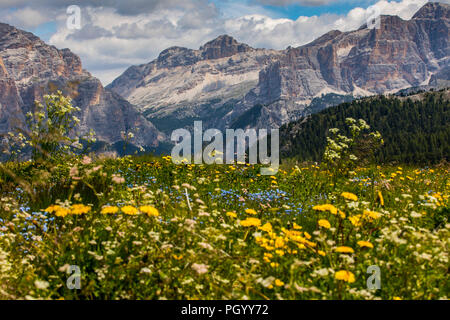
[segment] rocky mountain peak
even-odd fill
[[[200,50],[204,59],[218,59],[231,56],[238,53],[244,52],[248,52],[253,50],[251,47],[245,44],[237,42],[233,37],[226,35],[222,35],[207,43],[200,48]]]
[[[0,137],[19,123],[13,119],[23,120],[25,115],[36,101],[42,101],[43,95],[59,90],[73,98],[73,103],[81,109],[77,117],[81,120],[78,130],[81,136],[94,129],[100,146],[113,146],[122,143],[120,131],[133,132],[135,137],[131,143],[137,146],[147,146],[152,147],[158,145],[161,138],[159,131],[138,112],[134,106],[116,94],[105,89],[99,80],[94,77],[88,72],[82,69],[81,59],[68,49],[59,49],[46,43],[31,33],[16,28],[6,24],[0,23]]]
[[[448,4],[436,2],[428,2],[414,15],[412,19],[450,19],[450,5]]]

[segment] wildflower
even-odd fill
[[[236,218],[237,216],[238,215],[234,212],[227,212],[226,215],[232,218]]]
[[[393,300],[403,300],[401,297],[395,296],[394,295]]]
[[[138,209],[132,206],[125,206],[121,208],[121,210],[124,214],[129,215],[137,215],[138,211]]]
[[[320,250],[318,250],[317,253],[322,256],[325,256],[326,254],[324,251]]]
[[[354,194],[349,192],[344,192],[340,195],[344,198],[348,200],[357,201],[358,201],[358,197]]]
[[[246,209],[245,212],[248,214],[255,215],[258,213],[253,209]]]
[[[358,241],[357,244],[361,247],[373,248],[373,244],[367,241]]]
[[[181,255],[177,255],[173,254],[172,257],[176,260],[180,260],[184,257]]]
[[[84,204],[75,204],[71,206],[71,213],[75,215],[77,215],[86,214],[91,211],[91,207],[83,205]]]
[[[192,264],[191,268],[199,274],[203,274],[208,272],[208,270],[209,266],[204,264],[199,264],[196,263]]]
[[[142,212],[145,213],[150,217],[155,217],[159,216],[159,211],[155,208],[151,206],[142,206],[138,209]]]
[[[49,287],[49,283],[46,281],[38,280],[37,279],[34,283],[37,289],[40,289],[45,290]]]
[[[104,206],[101,210],[101,214],[114,214],[118,212],[119,210],[119,208],[118,207],[108,206]]]
[[[332,214],[336,215],[338,211],[337,208],[330,204],[325,204],[323,205],[318,205],[313,207],[313,210],[320,211],[324,211],[322,212],[328,211]]]
[[[325,219],[320,219],[318,222],[319,226],[327,229],[330,229],[331,226],[329,221]]]
[[[63,218],[69,214],[70,212],[70,210],[66,208],[62,207],[58,205],[53,205],[44,210],[49,213],[56,213],[54,214],[58,217],[63,217]]]
[[[312,238],[312,237],[309,233],[305,231],[304,234],[305,236],[308,240]]]
[[[251,226],[259,227],[261,224],[261,220],[256,218],[247,218],[247,219],[240,222],[241,225],[245,227],[253,227]]]
[[[384,199],[382,195],[381,191],[378,191],[378,198],[380,202],[380,205],[383,206],[384,206]]]
[[[340,246],[335,249],[336,252],[341,253],[354,253],[354,250],[350,247],[344,246]]]
[[[118,175],[114,174],[112,176],[112,181],[117,184],[121,184],[125,183],[125,179],[122,177]]]
[[[365,210],[363,213],[363,215],[370,218],[371,219],[377,219],[381,217],[380,213],[372,211]]]
[[[303,228],[294,222],[293,225],[294,230],[299,230]]]
[[[279,287],[283,286],[284,284],[284,282],[278,279],[275,280],[275,285]]]
[[[335,279],[344,281],[350,283],[356,282],[355,281],[355,277],[353,273],[349,271],[345,270],[341,270],[335,273]]]
[[[271,232],[272,230],[272,225],[269,223],[264,224],[262,227],[259,228],[259,229],[266,232]]]
[[[348,218],[352,224],[353,225],[357,227],[361,226],[362,224],[362,218],[361,220],[362,216],[360,215],[357,215],[353,216],[349,216]]]

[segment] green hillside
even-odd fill
[[[379,131],[383,136],[385,143],[376,156],[377,161],[385,163],[390,162],[413,163],[436,163],[443,159],[450,160],[450,112],[449,89],[437,92],[429,92],[413,95],[408,97],[382,96],[367,98],[336,106],[283,126],[280,131],[282,157],[295,158],[302,161],[320,161],[326,144],[326,136],[330,128],[339,128],[346,132],[345,119],[350,117],[356,119],[365,119],[373,130]]]

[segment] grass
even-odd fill
[[[449,168],[447,164],[431,168],[384,166],[359,168],[337,179],[325,169],[315,165],[284,165],[278,174],[272,177],[259,175],[259,166],[239,165],[174,165],[170,158],[130,157],[115,159],[92,159],[88,157],[70,157],[51,166],[29,162],[4,164],[0,179],[0,298],[9,299],[447,299],[449,294],[448,254],[450,241],[449,206]],[[70,265],[80,269],[80,289],[69,289],[67,284],[76,283]],[[380,290],[369,290],[367,283],[375,283],[376,276],[380,278]]]

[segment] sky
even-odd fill
[[[374,15],[382,14],[397,15],[404,19],[410,19],[428,0],[240,0],[83,0],[0,0],[0,21],[34,33],[48,43],[61,49],[68,48],[81,57],[84,68],[100,79],[106,86],[130,66],[147,63],[158,57],[161,51],[172,46],[180,46],[195,49],[222,34],[228,34],[240,42],[246,43],[256,48],[283,49],[289,46],[299,46],[310,42],[331,30],[350,31],[358,28]],[[68,8],[76,4],[80,9],[80,29],[68,28],[67,20],[73,21],[73,12],[68,12]],[[444,3],[450,3],[450,0],[439,0]]]

